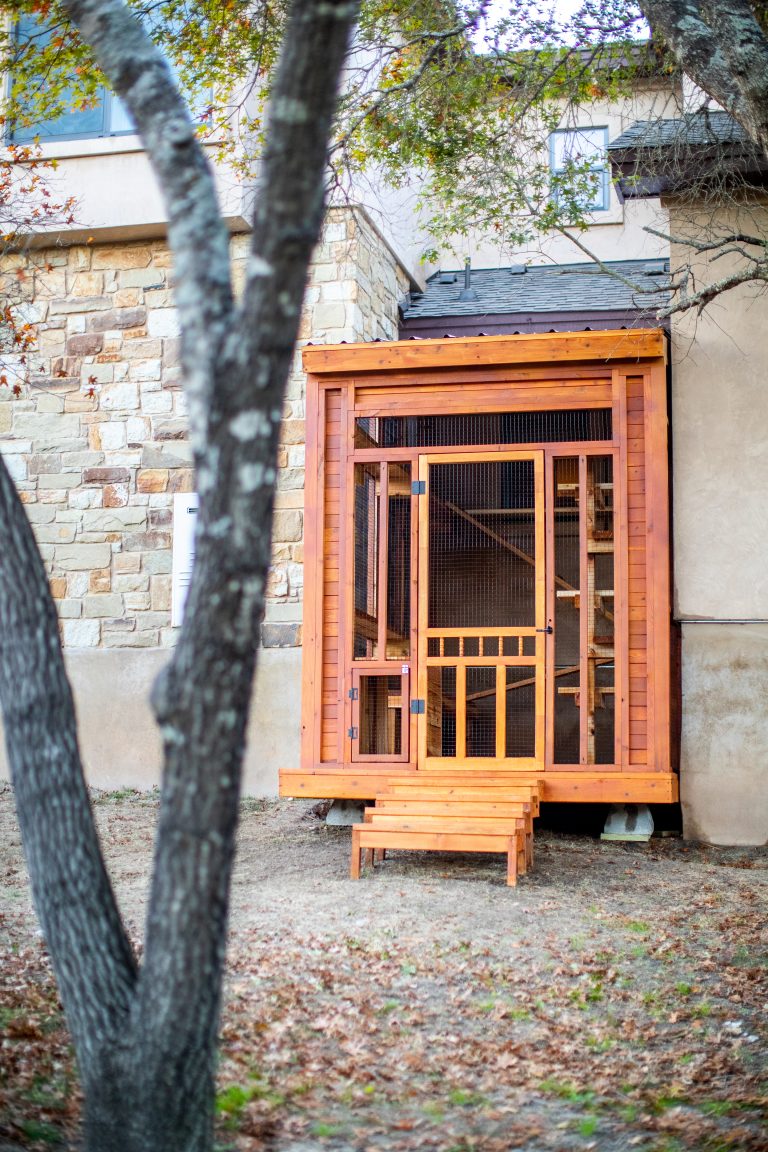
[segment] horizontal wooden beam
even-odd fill
[[[525,365],[588,361],[604,364],[616,361],[633,362],[666,358],[665,334],[661,329],[625,329],[590,332],[568,332],[487,337],[308,346],[303,349],[303,363],[306,371],[318,376],[339,376],[366,373],[412,372],[421,370],[484,367],[517,367]]]
[[[582,772],[554,772],[550,770],[540,774],[527,774],[542,781],[541,798],[544,802],[607,803],[674,803],[679,799],[677,775],[660,772],[607,772],[595,768]],[[322,769],[316,772],[285,769],[280,771],[280,796],[369,800],[385,791],[389,783],[395,782],[398,777],[421,778],[428,784],[431,774],[410,772],[362,773],[341,769]],[[502,786],[502,780],[494,774],[493,785]],[[509,774],[510,783],[515,775]]]

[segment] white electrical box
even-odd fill
[[[182,623],[184,608],[192,575],[195,553],[195,534],[199,501],[196,493],[175,494],[173,502],[172,584],[171,611],[171,626],[178,627]]]

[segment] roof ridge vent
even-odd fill
[[[458,279],[457,273],[448,271],[440,271],[437,278],[439,284],[444,285],[455,284]]]
[[[508,274],[513,276],[522,275],[526,274],[528,270],[526,265],[522,264],[514,264],[509,266],[508,270]]]

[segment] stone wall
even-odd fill
[[[194,488],[184,398],[180,380],[178,319],[173,305],[171,257],[163,241],[141,243],[79,246],[36,253],[25,277],[27,318],[37,326],[37,343],[18,397],[13,396],[13,376],[0,391],[0,448],[17,483],[49,570],[67,648],[147,648],[172,646],[175,634],[170,625],[172,497]],[[332,210],[313,266],[301,328],[301,342],[335,342],[397,337],[397,297],[408,286],[402,272],[364,213],[351,209]],[[300,645],[303,583],[303,512],[305,415],[304,380],[298,351],[288,387],[280,452],[274,535],[274,564],[270,575],[263,643],[277,647]],[[231,241],[235,283],[242,282],[248,238],[242,234]]]
[[[22,260],[25,318],[37,326],[37,349],[16,398],[11,363],[8,386],[0,387],[0,449],[16,481],[50,572],[78,714],[81,751],[88,781],[98,787],[152,787],[160,781],[160,745],[147,697],[177,635],[170,625],[171,517],[173,495],[194,487],[178,363],[179,345],[169,250],[162,242],[79,246],[36,253],[32,268]],[[297,766],[299,756],[303,563],[305,383],[298,351],[288,385],[279,458],[273,556],[244,770],[244,791],[250,795],[276,795],[280,766]],[[302,344],[397,337],[398,298],[408,287],[407,278],[365,214],[354,209],[332,210],[312,268],[300,333]],[[247,236],[232,237],[233,274],[237,285],[243,281]],[[0,779],[8,775],[0,731]]]

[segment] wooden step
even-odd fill
[[[522,829],[510,828],[508,824],[502,828],[457,831],[456,824],[461,822],[449,821],[442,825],[414,828],[385,828],[368,823],[352,826],[352,854],[350,874],[353,879],[358,879],[360,875],[361,852],[365,850],[390,849],[472,852],[504,852],[507,856],[507,883],[512,886],[516,884],[518,874],[524,873],[526,866],[525,839]]]
[[[520,802],[497,805],[474,802],[437,801],[421,799],[415,800],[384,797],[377,799],[375,808],[366,808],[364,815],[365,822],[382,827],[424,827],[449,821],[456,831],[460,831],[459,825],[477,824],[481,830],[489,830],[492,824],[500,826],[507,825],[523,832],[527,868],[533,867],[533,819],[530,802]]]
[[[469,786],[453,786],[437,787],[423,786],[415,789],[409,785],[401,787],[399,783],[390,786],[387,791],[378,793],[376,799],[390,797],[405,800],[439,800],[459,803],[466,802],[502,803],[507,802],[527,802],[531,804],[532,813],[535,818],[539,813],[539,801],[536,793],[526,789],[488,788],[473,788]]]

